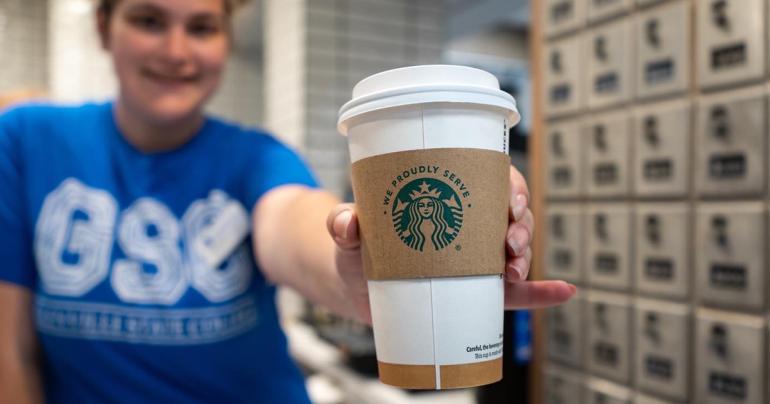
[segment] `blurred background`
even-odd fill
[[[307,375],[310,392],[317,403],[685,403],[769,403],[767,327],[768,175],[769,0],[263,0],[250,2],[236,15],[236,44],[222,88],[210,105],[211,113],[242,124],[268,129],[303,153],[324,186],[344,199],[351,199],[346,141],[336,130],[336,114],[359,79],[390,68],[420,64],[447,63],[478,67],[496,74],[503,89],[515,96],[524,120],[511,131],[511,161],[528,176],[537,224],[532,278],[564,279],[579,286],[578,297],[560,307],[531,313],[525,311],[505,313],[504,381],[483,388],[444,392],[408,392],[378,383],[372,333],[367,327],[337,318],[284,290],[279,299],[293,355]],[[98,47],[91,0],[0,0],[0,107],[34,98],[66,103],[108,99],[115,94],[115,80],[106,55]]]
[[[538,268],[545,277],[571,280],[581,286],[578,298],[561,307],[548,310],[538,327],[538,365],[545,362],[541,398],[550,403],[578,402],[577,396],[591,403],[767,403],[767,229],[768,149],[767,134],[768,2],[761,0],[577,1],[543,0],[535,13],[542,25],[530,24],[537,37],[531,46],[535,76],[537,106],[530,162],[538,164],[532,182],[541,186]]]
[[[526,142],[530,124],[531,93],[528,39],[530,4],[525,0],[251,0],[238,10],[234,18],[235,45],[223,83],[208,112],[243,125],[266,128],[302,153],[324,186],[344,199],[352,200],[346,139],[336,131],[337,110],[351,97],[352,88],[360,79],[384,70],[408,65],[446,63],[475,66],[496,74],[504,90],[515,95],[525,119],[512,132],[511,155],[522,171],[526,171]],[[285,289],[279,296],[284,325],[294,356],[307,375],[310,393],[316,403],[506,403],[527,401],[530,346],[528,313],[508,313],[506,320],[506,380],[493,387],[458,391],[413,393],[379,384],[371,329],[330,315],[325,310],[307,305],[299,296]],[[95,0],[0,0],[0,109],[31,100],[70,104],[111,99],[116,93],[116,82],[109,57],[99,46],[94,17]]]

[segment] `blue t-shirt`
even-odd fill
[[[189,142],[175,151],[149,154],[138,151],[122,137],[113,118],[112,103],[77,107],[23,106],[0,115],[0,279],[34,291],[36,324],[44,354],[43,376],[47,401],[53,403],[309,403],[302,376],[289,356],[285,337],[280,328],[274,300],[275,290],[256,267],[248,235],[218,267],[202,259],[200,234],[215,239],[228,236],[211,231],[226,210],[231,224],[248,221],[256,201],[270,189],[285,184],[316,185],[311,173],[296,154],[271,136],[210,119]]]

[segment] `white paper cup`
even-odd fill
[[[425,389],[441,389],[477,386],[498,381],[502,376],[504,281],[500,274],[491,275],[378,280],[368,281],[380,378],[384,383],[406,388]],[[358,82],[353,91],[353,99],[340,109],[338,129],[348,136],[351,161],[355,163],[366,158],[405,151],[452,148],[486,150],[508,154],[508,129],[520,120],[513,97],[499,90],[498,80],[488,72],[463,66],[432,65],[401,68],[380,73]]]

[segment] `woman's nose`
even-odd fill
[[[185,28],[181,26],[173,26],[166,33],[163,50],[165,58],[170,62],[177,64],[181,64],[187,61],[190,56],[190,51],[189,40]]]

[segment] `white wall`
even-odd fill
[[[46,21],[47,9],[46,0],[0,0],[0,65],[0,93],[22,90],[44,90],[47,86],[47,26]]]
[[[57,102],[75,103],[108,99],[114,97],[117,87],[109,55],[101,49],[95,23],[94,10],[96,2],[89,0],[51,0],[49,11],[49,85],[50,97]]]

